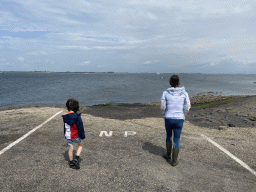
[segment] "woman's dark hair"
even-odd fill
[[[172,75],[169,82],[171,83],[169,84],[173,87],[178,87],[179,85],[179,77],[176,75]]]
[[[66,102],[66,106],[69,111],[71,110],[75,112],[77,112],[79,109],[79,104],[78,100],[74,99],[75,98],[71,98],[67,100],[69,101]]]

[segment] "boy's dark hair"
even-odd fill
[[[179,77],[176,75],[172,75],[170,79],[170,85],[173,87],[178,87],[179,85]]]
[[[77,112],[79,109],[79,104],[78,100],[74,99],[75,98],[71,98],[67,100],[69,101],[66,102],[66,106],[69,111],[71,111],[71,110],[75,112]]]

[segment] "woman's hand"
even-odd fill
[[[191,105],[189,105],[188,108],[188,113],[191,107]]]
[[[160,105],[160,110],[162,110],[163,102],[161,102]]]

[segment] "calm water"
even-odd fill
[[[19,106],[26,106],[65,105],[66,100],[72,97],[78,99],[81,106],[89,106],[97,104],[102,104],[111,102],[118,103],[158,103],[160,99],[162,92],[169,87],[169,83],[170,74],[128,74],[106,73],[93,73],[89,74],[75,73],[51,73],[29,72],[5,72],[0,74],[0,107]],[[198,74],[178,74],[181,81],[181,86],[185,87],[190,96],[194,96],[200,93],[212,91],[215,92],[222,92],[222,96],[233,95],[256,95],[256,75],[220,75]]]

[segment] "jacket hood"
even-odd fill
[[[177,94],[183,94],[185,91],[185,87],[180,87],[176,88],[172,87],[170,89],[169,87],[166,91],[170,94],[172,95]]]
[[[66,122],[68,125],[72,125],[77,122],[78,118],[78,116],[82,115],[81,114],[73,113],[69,113],[71,114],[67,114],[62,116],[65,124]]]

